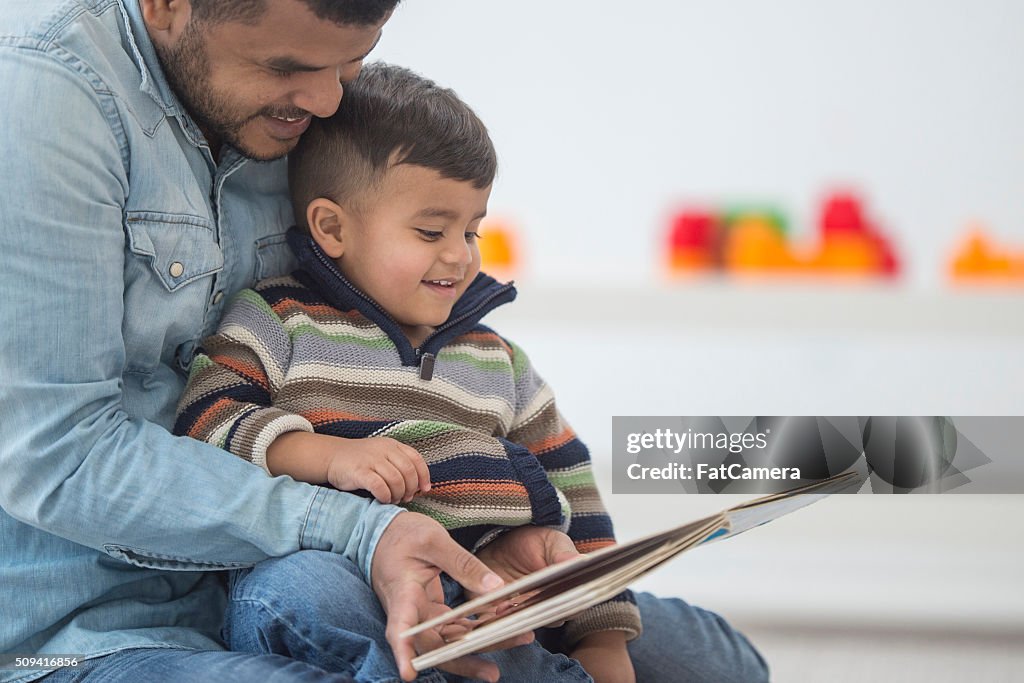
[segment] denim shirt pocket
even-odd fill
[[[196,341],[201,335],[216,275],[224,269],[224,258],[210,220],[196,216],[146,211],[129,211],[126,217],[125,318],[123,327],[129,372],[151,373],[162,363],[173,366],[176,350],[183,344]]]
[[[200,278],[221,271],[224,265],[223,255],[214,239],[212,228],[207,220],[198,217],[148,212],[132,212],[127,216],[126,225],[128,234],[129,250],[134,254],[148,260],[155,276],[169,293]]]
[[[287,243],[287,232],[281,232],[260,238],[256,242],[255,281],[280,276],[291,272],[297,265],[293,252]]]

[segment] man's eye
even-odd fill
[[[443,236],[443,232],[434,230],[422,229],[416,228],[417,232],[425,239],[432,241],[439,239]]]
[[[294,75],[295,72],[287,70],[269,67],[269,71],[275,76],[281,78],[288,78]]]

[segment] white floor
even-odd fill
[[[951,682],[988,683],[1024,681],[1024,523],[1024,496],[880,496],[834,496],[734,539],[692,550],[640,581],[635,587],[665,596],[677,596],[723,615],[748,635],[770,663],[773,682]],[[601,484],[620,539],[628,539],[735,504],[740,498],[728,496],[612,495],[607,481]]]
[[[761,623],[756,625],[739,624],[769,662],[773,680],[782,683],[871,683],[882,682],[917,683],[1012,683],[1024,681],[1024,640],[1019,633],[1015,636],[946,633],[921,630],[916,632],[852,630],[782,626]]]

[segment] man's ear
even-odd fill
[[[184,32],[186,27],[191,20],[192,9],[190,0],[140,0],[140,4],[144,21],[151,39],[155,42],[165,46],[176,44]]]
[[[313,200],[308,205],[306,211],[306,217],[310,233],[314,240],[329,257],[336,260],[343,255],[345,248],[343,237],[343,231],[347,226],[348,218],[342,208],[336,203],[329,199],[321,197]]]

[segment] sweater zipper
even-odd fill
[[[428,382],[432,379],[436,357],[435,354],[421,351],[432,339],[478,313],[495,299],[513,287],[513,283],[507,283],[487,297],[478,304],[458,317],[445,323],[434,330],[415,350],[416,355],[420,360],[420,379]]]
[[[420,346],[420,348],[424,347],[435,337],[445,331],[459,324],[477,313],[488,305],[496,298],[514,287],[514,283],[507,283],[491,294],[478,304],[458,317],[448,321],[435,329],[423,342]]]

